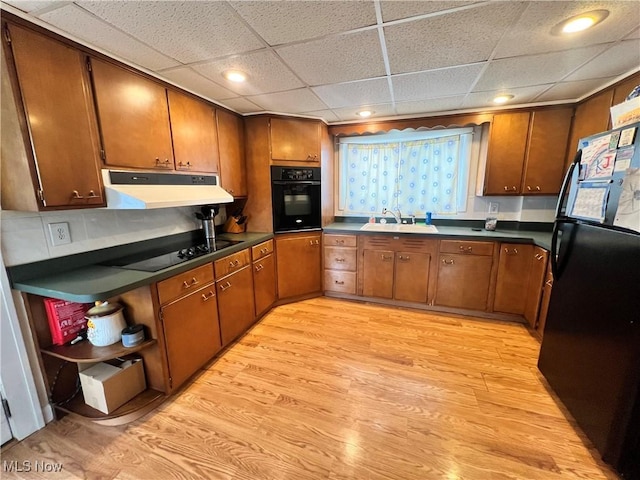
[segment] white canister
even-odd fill
[[[90,342],[95,346],[107,346],[121,341],[121,332],[126,326],[123,314],[123,307],[116,303],[100,302],[96,302],[96,305],[87,312],[86,316],[87,320],[87,336]]]

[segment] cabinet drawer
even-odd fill
[[[355,247],[357,243],[356,241],[357,237],[354,235],[346,235],[324,234],[324,245],[328,246],[349,247]]]
[[[330,247],[324,247],[324,264],[325,268],[329,269],[349,271],[356,272],[356,264],[357,252],[356,248]]]
[[[352,294],[356,293],[356,272],[349,272],[330,270],[324,270],[324,290]]]
[[[271,239],[261,243],[252,247],[252,257],[253,261],[257,260],[273,252],[273,240]]]
[[[158,296],[160,304],[164,304],[179,297],[197,289],[206,284],[213,281],[213,271],[212,264],[209,263],[157,283]]]
[[[440,244],[440,253],[449,253],[491,256],[493,253],[494,244],[491,242],[463,241],[449,240],[442,240]]]
[[[249,249],[246,249],[239,252],[227,256],[215,261],[214,266],[216,279],[220,279],[222,277],[239,270],[244,266],[250,264],[249,253]]]

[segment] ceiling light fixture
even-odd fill
[[[554,35],[564,35],[576,33],[585,30],[594,26],[606,19],[610,12],[607,10],[601,9],[587,12],[566,19],[554,26],[550,32]]]
[[[246,74],[238,70],[229,70],[224,72],[224,77],[228,80],[235,83],[240,83],[244,82],[248,78]]]
[[[367,118],[371,116],[374,112],[369,110],[364,110],[357,112],[357,115],[363,118]]]
[[[500,95],[495,97],[493,100],[494,103],[499,104],[503,104],[514,98],[514,96],[509,94],[503,94],[505,95]]]

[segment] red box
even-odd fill
[[[56,345],[64,345],[77,337],[78,332],[86,328],[87,322],[85,315],[92,304],[87,304],[72,302],[64,300],[48,298],[44,300],[47,315],[52,338],[52,343]]]

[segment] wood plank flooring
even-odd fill
[[[103,427],[67,416],[2,452],[2,461],[61,462],[62,473],[2,473],[2,478],[175,479],[208,478],[226,480],[298,479],[356,480],[471,479],[485,480],[528,479],[613,479],[618,477],[587,448],[587,442],[546,387],[536,367],[539,344],[522,325],[389,308],[321,297],[276,308],[201,374],[195,381],[152,413],[125,427]]]

